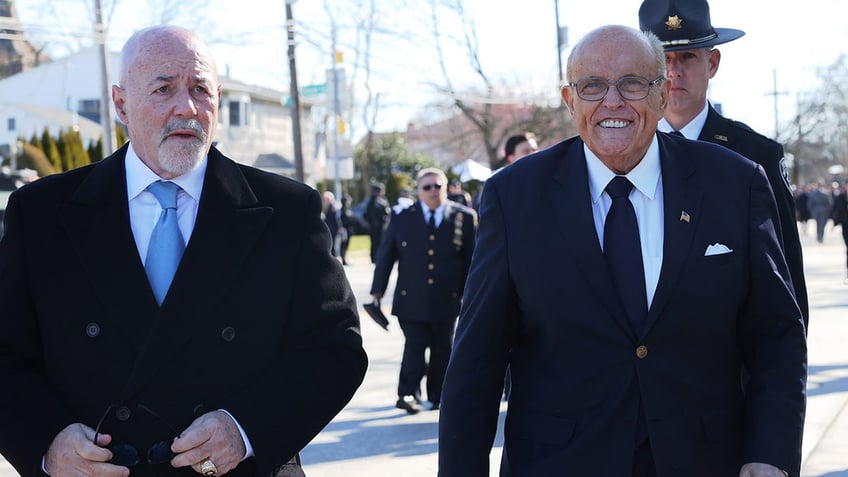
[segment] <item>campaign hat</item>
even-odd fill
[[[714,28],[711,23],[709,6],[706,0],[645,0],[642,4],[639,11],[639,22],[641,31],[649,31],[655,34],[661,41],[666,51],[674,51],[701,48],[706,48],[732,41],[739,38],[745,34],[742,30],[727,28]]]

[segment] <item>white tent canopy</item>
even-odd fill
[[[451,169],[453,173],[458,175],[461,182],[467,182],[472,180],[485,181],[491,176],[491,169],[471,159],[467,159],[452,167]]]

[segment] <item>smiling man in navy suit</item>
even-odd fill
[[[48,474],[52,476],[213,476],[256,477],[301,475],[296,455],[348,402],[363,379],[367,364],[354,297],[340,264],[330,254],[331,238],[322,220],[319,193],[306,185],[233,162],[212,146],[222,92],[210,51],[192,31],[162,25],[136,32],[123,48],[120,84],[112,87],[116,113],[128,128],[130,142],[99,163],[36,181],[12,194],[6,216],[7,233],[0,242],[0,376],[0,451],[23,477]],[[163,282],[160,264],[165,254],[178,262]],[[159,188],[171,188],[171,202],[159,197]]]
[[[715,144],[692,141],[655,132],[668,97],[663,47],[655,36],[617,25],[592,30],[571,52],[562,94],[580,134],[514,165],[487,181],[474,255],[442,398],[439,438],[439,476],[444,477],[488,477],[489,455],[496,431],[504,371],[510,365],[513,385],[506,418],[501,476],[519,477],[563,475],[610,476],[778,477],[799,472],[805,400],[806,358],[805,331],[778,237],[776,201],[761,166]],[[741,375],[743,368],[751,375],[743,390]]]

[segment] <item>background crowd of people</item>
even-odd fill
[[[808,234],[808,222],[813,221],[815,229],[816,241],[822,244],[829,222],[832,228],[840,227],[843,239],[846,246],[846,266],[848,270],[848,199],[848,179],[842,182],[834,181],[828,185],[825,180],[821,179],[817,181],[795,188],[795,198],[798,223],[802,234]]]

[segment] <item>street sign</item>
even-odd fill
[[[306,85],[302,87],[301,92],[302,95],[307,97],[312,96],[318,96],[326,94],[327,90],[327,83],[317,84]]]

